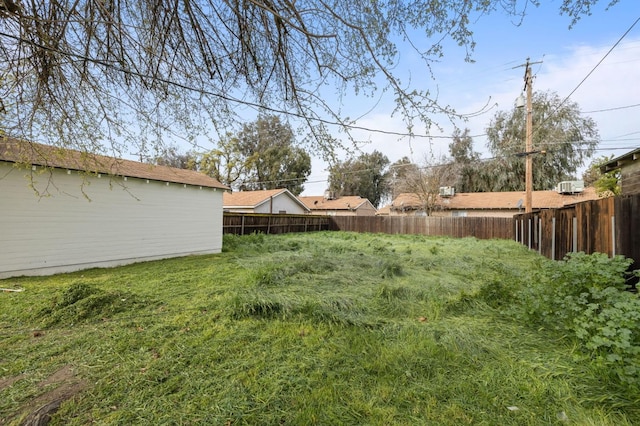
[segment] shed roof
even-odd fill
[[[489,192],[467,193],[458,193],[451,197],[439,197],[438,206],[445,209],[454,210],[493,210],[518,209],[520,201],[525,199],[525,191],[511,191],[507,192]],[[586,187],[583,192],[574,194],[562,194],[552,190],[532,192],[532,207],[536,209],[559,208],[568,205],[599,198],[594,187]],[[403,193],[394,199],[391,205],[391,209],[399,209],[403,208],[416,209],[421,207],[421,203],[417,194],[411,193]]]
[[[84,152],[5,137],[0,137],[0,161],[79,171],[95,173],[102,173],[117,176],[122,176],[207,187],[225,189],[230,189],[215,179],[197,171],[180,169],[166,166],[154,165]]]
[[[303,210],[309,210],[296,196],[286,189],[274,189],[272,190],[240,191],[231,193],[225,193],[223,196],[223,206],[226,208],[255,208],[268,201],[272,198],[281,195],[287,196],[300,205]]]
[[[333,199],[327,199],[323,196],[300,196],[299,199],[311,210],[356,210],[364,205],[369,204],[375,211],[375,208],[368,199],[357,196],[343,196]]]
[[[612,159],[605,163],[600,166],[601,171],[604,173],[620,168],[624,165],[640,159],[640,147],[634,150],[622,155]]]

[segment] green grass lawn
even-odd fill
[[[486,289],[496,282],[502,287],[522,286],[547,260],[512,241],[496,241],[324,232],[275,236],[227,237],[222,254],[150,262],[112,269],[97,269],[42,278],[20,278],[0,281],[0,288],[24,288],[24,292],[0,292],[0,424],[19,424],[46,400],[46,395],[60,395],[61,405],[52,417],[52,424],[81,424],[342,425],[479,425],[640,425],[640,398],[636,387],[620,383],[600,363],[592,363],[575,339],[552,330],[524,324],[503,313],[508,301],[498,290],[488,298]]]

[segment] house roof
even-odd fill
[[[197,171],[180,169],[166,166],[154,165],[84,152],[5,137],[0,137],[0,161],[79,171],[94,173],[102,173],[116,176],[131,177],[158,181],[225,189],[230,189],[215,179]]]
[[[356,210],[364,205],[369,204],[375,211],[375,208],[368,199],[357,196],[344,196],[333,199],[327,199],[323,196],[300,196],[299,199],[311,210]]]
[[[438,207],[450,210],[504,210],[519,209],[525,197],[525,191],[512,191],[508,192],[489,192],[467,193],[458,193],[451,197],[438,197]],[[554,190],[542,191],[532,191],[532,209],[559,208],[568,205],[599,198],[594,187],[586,187],[583,192],[575,194],[561,194]],[[394,199],[391,205],[391,210],[412,209],[419,209],[422,205],[418,196],[412,193],[403,193]]]
[[[637,149],[612,159],[605,163],[600,166],[601,171],[604,173],[617,169],[626,164],[640,159],[640,148]]]
[[[376,213],[377,216],[386,216],[390,215],[391,207],[391,205],[387,205],[378,209]]]
[[[225,193],[223,196],[223,208],[255,208],[268,201],[272,198],[281,195],[287,196],[300,205],[305,210],[309,210],[306,205],[299,200],[296,196],[286,189],[275,189],[271,190],[242,191],[230,193]]]

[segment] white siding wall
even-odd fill
[[[270,213],[277,214],[281,211],[284,211],[288,214],[304,214],[305,211],[301,205],[297,203],[288,196],[284,194],[280,194],[273,198],[273,205],[269,200],[266,202],[260,205],[255,209],[255,213]]]
[[[41,275],[82,269],[97,266],[112,266],[146,260],[202,253],[216,253],[222,250],[222,190],[189,186],[131,178],[112,177],[104,175],[100,178],[66,170],[36,171],[34,177],[35,188],[46,196],[38,197],[29,186],[31,180],[25,177],[32,171],[15,168],[12,164],[0,161],[0,278],[21,275]]]

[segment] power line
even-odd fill
[[[333,121],[319,117],[310,117],[300,113],[288,111],[268,106],[245,100],[238,99],[230,95],[217,93],[201,88],[197,88],[186,84],[160,77],[147,74],[118,66],[109,61],[92,58],[88,56],[76,53],[63,51],[62,50],[43,45],[30,40],[3,32],[0,32],[0,36],[10,38],[19,42],[29,44],[37,48],[60,54],[67,57],[78,59],[96,64],[129,75],[169,85],[185,90],[194,92],[203,95],[212,96],[230,102],[251,107],[259,111],[264,110],[270,112],[294,117],[323,124],[345,128],[389,135],[393,136],[422,138],[427,139],[453,139],[453,136],[421,134],[391,131],[371,128],[367,127]],[[469,113],[470,117],[478,113]],[[482,136],[483,135],[476,135],[471,137]]]
[[[559,103],[551,114],[537,126],[536,130],[542,127],[560,108],[581,86],[592,74],[629,33],[640,20],[639,16],[633,23],[605,54],[591,70],[565,98]]]
[[[640,107],[640,102],[639,104],[627,105],[628,106],[613,107],[605,109],[587,111],[582,112],[586,114],[594,113],[605,112],[617,110]]]

